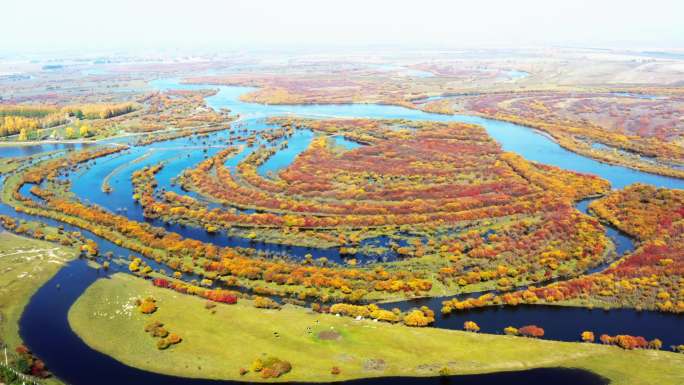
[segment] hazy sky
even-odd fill
[[[395,0],[351,0],[337,1],[315,0],[288,1],[283,0],[43,0],[1,0],[0,50],[21,49],[33,50],[71,48],[91,49],[170,47],[219,47],[323,45],[373,45],[382,44],[422,46],[525,45],[637,46],[641,48],[684,48],[684,1],[680,0],[535,0],[481,0],[477,1]]]

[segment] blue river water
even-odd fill
[[[368,118],[452,121],[480,124],[508,151],[517,152],[527,159],[600,176],[610,181],[615,189],[634,183],[646,183],[669,188],[684,188],[684,181],[601,163],[567,151],[545,136],[531,129],[510,123],[464,115],[451,116],[428,113],[396,106],[363,104],[353,105],[262,105],[241,102],[238,97],[253,88],[201,85],[183,85],[172,79],[161,79],[150,84],[157,89],[181,88],[185,89],[216,88],[219,92],[206,100],[215,109],[228,108],[255,128],[264,126],[260,118],[277,115],[298,115],[310,117]],[[81,293],[96,279],[106,278],[106,274],[88,269],[80,259],[68,265],[36,293],[25,310],[20,325],[21,335],[32,350],[42,358],[57,376],[74,385],[135,383],[174,384],[202,384],[231,383],[171,377],[131,368],[89,348],[70,330],[66,317],[68,310]],[[599,333],[623,333],[662,338],[666,344],[682,343],[681,328],[683,318],[667,314],[629,310],[609,311],[541,306],[526,306],[518,308],[488,308],[448,317],[438,316],[436,327],[460,329],[465,319],[477,321],[485,332],[500,333],[503,327],[535,323],[545,328],[550,338],[576,342],[582,330],[593,330]],[[186,138],[139,147],[95,161],[81,174],[72,177],[74,193],[81,198],[136,220],[145,220],[140,209],[131,204],[132,189],[129,176],[140,167],[166,161],[165,169],[157,175],[160,187],[186,194],[173,184],[173,177],[219,150],[226,134],[217,133],[201,138]],[[371,384],[436,384],[440,383],[477,384],[514,384],[521,383],[593,385],[606,383],[602,379],[588,372],[549,368],[536,370],[486,375],[425,379],[393,378],[353,381],[348,383]],[[303,129],[301,139],[290,138],[288,148],[270,159],[258,171],[264,175],[275,173],[292,162],[314,136]],[[0,148],[1,156],[22,156],[55,149],[41,146]],[[153,223],[192,238],[206,240],[209,236],[203,230],[159,223]],[[634,248],[632,240],[614,229],[606,229],[621,254]],[[253,242],[219,234],[208,240],[221,245],[254,247]],[[102,252],[111,251],[118,255],[134,254],[80,229],[87,237],[98,240]],[[402,309],[427,303],[438,311],[441,299],[425,299],[394,304]],[[36,217],[15,213],[8,206],[0,205],[0,213],[30,220]],[[111,174],[110,183],[114,190],[110,195],[100,191],[102,179]],[[360,145],[340,137],[334,137],[336,143],[350,150]],[[287,254],[298,254],[311,249],[286,248]],[[578,202],[578,209],[585,211],[588,202]],[[46,224],[59,225],[56,221],[40,218]],[[227,161],[228,166],[235,166],[238,161],[234,158]],[[278,252],[283,245],[266,246]],[[246,156],[250,150],[244,150],[238,158]]]
[[[5,157],[24,157],[50,151],[63,150],[79,150],[86,147],[94,145],[93,143],[79,143],[76,142],[72,143],[50,143],[30,145],[14,146],[7,144],[0,144],[0,158]]]
[[[347,150],[352,150],[361,146],[363,145],[359,143],[348,139],[341,135],[335,135],[337,136],[333,136],[334,142],[336,146],[339,146],[344,148]]]
[[[326,118],[362,118],[423,120],[447,122],[452,121],[482,125],[493,138],[502,145],[503,150],[517,153],[529,160],[560,167],[568,170],[597,175],[610,181],[614,188],[621,188],[634,183],[643,183],[661,187],[684,189],[684,180],[642,172],[624,167],[607,164],[585,157],[567,150],[536,130],[512,123],[468,115],[451,115],[435,114],[393,105],[361,104],[321,105],[317,104],[305,105],[266,105],[241,102],[239,96],[255,89],[247,87],[178,84],[177,79],[162,79],[150,83],[153,87],[164,90],[177,88],[188,89],[204,89],[211,88],[218,89],[218,93],[207,98],[207,103],[214,109],[227,108],[241,116],[260,117],[283,115],[293,115]]]
[[[258,173],[263,177],[268,177],[283,168],[292,163],[298,154],[302,152],[308,148],[314,136],[313,132],[309,130],[297,130],[287,141],[289,145],[285,148],[278,151],[265,162],[258,167]]]

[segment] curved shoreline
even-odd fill
[[[102,181],[101,186],[101,191],[109,193],[114,191],[109,184],[109,180],[116,174],[127,167],[130,164],[134,164],[139,162],[143,160],[148,157],[149,157],[150,153],[149,152],[140,156],[130,163],[125,163],[118,166],[112,170],[105,177]]]
[[[680,179],[684,180],[684,171],[673,169],[666,167],[650,167],[644,164],[638,163],[622,162],[618,160],[605,157],[597,156],[589,151],[582,151],[582,149],[574,147],[560,141],[549,132],[540,127],[536,124],[529,122],[523,122],[513,119],[507,119],[476,112],[468,112],[463,115],[483,118],[521,125],[538,131],[567,150],[577,154],[605,164],[613,165],[623,167],[642,172]],[[368,101],[362,102],[351,100],[347,102],[327,103],[308,101],[296,104],[286,103],[267,103],[247,97],[240,96],[240,100],[246,103],[265,105],[286,106],[298,105],[305,106],[330,105],[348,105],[352,104],[365,105],[380,105],[401,107],[415,110],[431,114],[438,114],[448,116],[456,116],[460,114],[453,112],[448,113],[444,112],[426,110],[424,103],[416,105],[415,102],[431,98],[429,97],[409,100],[405,103],[400,103],[384,101]],[[464,92],[437,96],[441,98],[446,98],[456,96],[468,96],[482,94],[478,92]],[[196,85],[207,84],[217,86],[231,86],[226,84],[198,83],[180,83],[183,84]],[[510,92],[504,91],[502,92],[494,92],[491,94],[505,94]]]
[[[505,119],[500,117],[490,116],[483,114],[472,114],[472,116],[479,116],[485,118],[524,126],[539,132],[563,148],[576,154],[605,164],[628,168],[636,171],[673,178],[684,180],[684,171],[673,169],[666,167],[650,167],[646,164],[625,162],[621,162],[618,160],[607,157],[597,156],[588,150],[584,150],[571,146],[555,137],[551,132],[545,130],[537,125],[528,122],[522,123],[513,119]],[[627,149],[616,147],[621,150],[627,151]],[[640,156],[645,155],[635,153]]]
[[[70,325],[90,346],[130,365],[157,372],[190,377],[220,378],[249,381],[259,380],[255,373],[239,376],[239,367],[249,367],[249,363],[264,351],[290,360],[294,369],[282,381],[346,381],[354,378],[403,375],[420,377],[438,375],[439,368],[450,367],[452,374],[462,374],[523,369],[542,366],[571,366],[566,360],[582,359],[581,367],[591,366],[590,358],[611,354],[611,348],[598,345],[554,342],[493,335],[474,335],[466,332],[432,328],[413,330],[399,326],[325,314],[312,313],[306,309],[287,305],[278,312],[254,308],[250,300],[242,300],[236,305],[217,305],[215,314],[201,321],[191,314],[195,311],[204,311],[202,299],[185,296],[176,299],[176,294],[161,288],[153,288],[133,276],[117,274],[109,281],[99,280],[80,297],[69,313]],[[161,306],[152,318],[164,321],[188,340],[173,348],[168,362],[163,361],[168,353],[159,351],[147,340],[142,327],[150,317],[142,315],[120,316],[110,313],[111,305],[100,304],[103,297],[117,307],[138,293],[153,296]],[[227,346],[237,346],[242,339],[254,342],[239,351],[226,351],[210,344],[213,339]],[[385,370],[364,370],[365,359],[386,359]],[[314,336],[333,328],[342,336],[339,340],[321,341]],[[402,352],[408,345],[424,351],[421,357],[413,357]],[[284,347],[279,340],[268,336],[274,328],[288,340]],[[490,360],[481,360],[491,349],[499,350],[501,355]],[[219,328],[228,322],[236,323],[236,334]],[[328,365],[340,365],[341,375],[331,376]],[[529,357],[518,360],[517,349],[529,348]],[[127,340],[141,341],[143,345],[127,348],[121,335]],[[311,325],[313,333],[301,335],[305,325]],[[368,342],[383,346],[382,351],[368,347]],[[467,349],[468,343],[481,340],[481,345]],[[202,367],[200,371],[193,365],[195,354]],[[557,354],[546,353],[549,346],[556,346]],[[337,355],[342,352],[353,359],[341,360]],[[468,357],[482,365],[470,365]],[[202,330],[216,330],[208,335]],[[614,352],[621,357],[629,353]],[[187,369],[181,366],[188,361]]]
[[[33,316],[35,316],[40,313],[33,313],[32,312]],[[22,324],[24,320],[23,316],[22,315]],[[47,283],[44,287],[44,288],[48,287]],[[395,381],[391,382],[392,383],[396,383],[396,378]],[[32,297],[31,304],[33,303],[33,299]],[[38,336],[34,336],[34,338],[38,338]],[[209,383],[216,383],[212,381],[213,382],[206,382]],[[69,280],[72,281],[76,281],[73,279]],[[370,379],[373,380],[377,381],[377,379]],[[51,365],[49,361],[48,364],[49,365]],[[438,378],[435,378],[435,380],[438,380]],[[176,383],[174,382],[169,382],[172,383]],[[24,314],[28,314],[28,312]],[[44,312],[41,314],[45,314]],[[45,309],[42,310],[45,311]],[[363,380],[361,381],[366,381],[364,380]],[[204,383],[202,382],[201,382],[199,383]],[[361,382],[360,382],[358,383],[363,383]],[[43,289],[42,287],[41,290]],[[156,374],[155,376],[157,376]],[[414,379],[413,381],[415,381]],[[422,379],[421,381],[423,381]],[[376,383],[375,381],[374,383]],[[28,315],[27,316],[28,318]]]

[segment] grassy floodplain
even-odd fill
[[[620,385],[681,384],[684,356],[662,351],[625,351],[618,348],[591,344],[560,342],[452,331],[432,328],[415,328],[313,313],[305,309],[287,305],[281,310],[264,310],[253,307],[250,301],[242,301],[236,305],[219,305],[212,310],[206,309],[204,300],[155,287],[148,282],[124,274],[115,274],[111,278],[97,281],[82,295],[69,312],[69,324],[88,345],[127,364],[147,370],[180,376],[253,381],[264,381],[253,372],[240,377],[239,368],[249,369],[251,362],[259,357],[272,356],[292,362],[293,370],[277,380],[282,381],[328,381],[381,376],[435,376],[445,367],[452,374],[468,374],[553,366],[573,367],[591,370]],[[150,321],[161,321],[166,329],[181,336],[184,341],[166,350],[157,350],[155,339],[143,330]],[[150,315],[142,315],[133,304],[135,299],[151,296],[157,300],[158,310]],[[333,365],[342,369],[339,375],[330,374]]]
[[[52,277],[61,267],[65,263],[75,258],[79,254],[76,250],[47,242],[18,236],[10,233],[0,231],[0,315],[0,338],[11,346],[19,345],[21,341],[18,332],[18,322],[22,312],[34,292]]]
[[[52,277],[66,263],[74,259],[79,254],[75,249],[58,245],[53,243],[22,237],[6,232],[0,231],[0,340],[5,342],[11,350],[23,343],[19,333],[19,321],[23,311],[34,293]],[[53,377],[40,381],[45,384],[63,384],[57,379]]]

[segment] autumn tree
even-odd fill
[[[480,328],[478,324],[473,321],[465,321],[464,324],[464,330],[472,332],[479,332]]]
[[[520,334],[521,335],[526,337],[539,338],[543,337],[545,333],[544,334],[544,329],[535,325],[528,325],[522,327],[518,329]]]
[[[594,342],[595,338],[594,333],[590,331],[585,331],[581,333],[581,338],[583,342]]]
[[[519,330],[516,328],[511,326],[507,326],[509,327],[504,328],[504,332],[506,335],[510,335],[515,336],[519,334]]]

